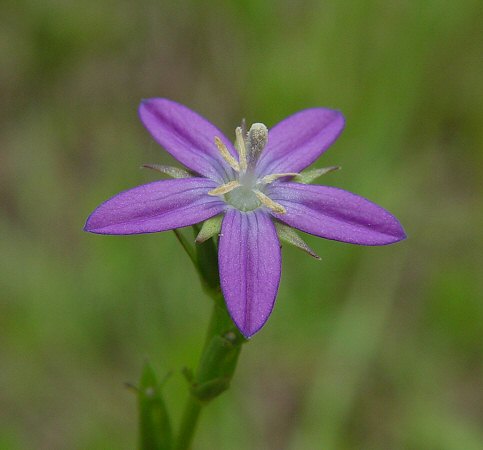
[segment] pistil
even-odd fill
[[[253,170],[260,156],[268,141],[268,129],[264,124],[260,123],[254,123],[251,127],[248,133],[248,149],[249,147],[248,164],[249,168]]]

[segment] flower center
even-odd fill
[[[233,206],[237,209],[241,211],[251,211],[256,209],[260,207],[262,203],[261,202],[256,195],[253,189],[243,185],[240,185],[231,191],[224,194],[225,201],[229,204]]]
[[[226,202],[241,211],[251,211],[264,206],[281,215],[286,212],[284,207],[270,199],[263,191],[265,186],[280,178],[298,175],[293,173],[272,174],[257,178],[255,171],[256,165],[260,156],[268,141],[268,129],[264,124],[254,123],[247,134],[243,126],[236,129],[236,147],[239,157],[238,161],[234,158],[219,137],[215,137],[215,143],[221,155],[234,171],[235,175],[234,179],[210,191],[208,195],[222,196]]]

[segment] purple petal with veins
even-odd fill
[[[214,137],[218,136],[235,157],[236,152],[232,144],[223,134],[220,130],[198,114],[182,105],[166,99],[154,98],[142,102],[139,108],[139,115],[144,125],[158,143],[162,146],[175,158],[185,166],[197,173],[220,182],[232,173],[231,168],[227,167],[214,144]]]
[[[280,220],[289,225],[302,231],[328,239],[363,245],[387,245],[404,239],[406,236],[402,227],[396,218],[386,210],[364,198],[344,190],[328,186],[308,185],[290,182],[272,184],[269,196],[286,208],[286,214],[273,214]]]
[[[281,272],[281,256],[279,240],[273,223],[269,215],[261,209],[247,213],[243,213],[234,209],[230,209],[226,212],[223,222],[219,245],[219,262],[221,285],[228,309],[232,319],[245,337],[249,337],[256,333],[265,323],[272,312],[279,284]]]
[[[280,122],[270,129],[268,143],[262,154],[258,164],[258,173],[263,174],[292,172],[299,172],[314,162],[337,138],[343,130],[345,123],[343,115],[339,111],[323,108],[312,108],[297,113]]]
[[[84,230],[98,234],[134,234],[158,232],[183,227],[201,222],[223,211],[225,206],[222,201],[207,194],[209,190],[217,185],[214,181],[202,178],[179,179],[158,181],[128,190],[113,197],[100,205],[88,218]]]

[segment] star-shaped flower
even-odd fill
[[[157,181],[125,191],[102,203],[88,218],[84,229],[93,233],[123,235],[166,231],[207,221],[197,240],[202,241],[218,232],[217,224],[222,223],[219,238],[219,268],[222,291],[231,317],[244,336],[251,337],[264,325],[273,309],[281,274],[281,255],[279,235],[315,255],[290,227],[328,239],[363,245],[386,245],[405,239],[405,233],[397,219],[383,208],[359,196],[337,188],[305,183],[334,168],[318,169],[299,173],[315,161],[338,137],[344,126],[344,118],[340,112],[324,108],[314,108],[301,111],[287,118],[268,131],[264,124],[256,123],[247,131],[244,125],[237,128],[235,146],[212,124],[186,107],[169,100],[156,98],[143,101],[139,109],[140,119],[156,141],[190,171],[158,165],[147,165],[177,179]]]

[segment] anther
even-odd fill
[[[227,193],[240,186],[240,183],[237,181],[231,181],[227,183],[222,185],[221,185],[214,189],[208,192],[209,195],[214,196],[219,196]]]
[[[240,167],[238,163],[235,158],[231,155],[226,146],[221,140],[219,137],[215,136],[215,143],[220,153],[224,159],[236,172],[240,172]]]
[[[275,212],[280,214],[284,214],[286,213],[286,209],[280,204],[276,202],[271,199],[266,195],[260,191],[256,189],[253,190],[253,191],[262,204],[270,209]]]
[[[245,141],[242,128],[241,127],[237,127],[235,131],[236,133],[236,139],[237,147],[239,155],[239,161],[240,171],[245,172],[247,168],[247,153],[246,148]]]

